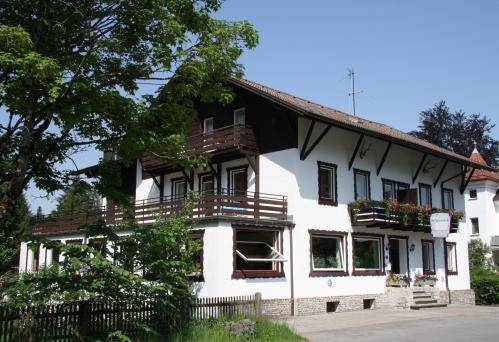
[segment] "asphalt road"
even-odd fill
[[[415,311],[385,311],[377,310],[312,316],[293,318],[287,320],[288,325],[298,333],[311,341],[346,342],[355,341],[392,342],[415,342],[450,341],[454,342],[499,341],[499,307],[481,307],[451,306],[447,308],[430,309]]]

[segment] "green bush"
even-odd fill
[[[239,320],[234,318],[222,318],[217,319],[194,321],[173,338],[173,342],[186,342],[190,341],[203,342],[213,342],[211,341],[222,342],[251,341],[288,341],[292,342],[299,341],[305,341],[305,339],[297,335],[284,323],[276,323],[264,318],[256,318],[252,319],[256,322],[256,329],[254,334],[250,335],[236,337],[227,333],[226,328],[226,322],[233,320]]]
[[[476,268],[471,270],[471,287],[474,289],[476,297],[476,304],[482,305],[486,305],[499,304],[499,274],[495,273],[495,272],[480,268]]]

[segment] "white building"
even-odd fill
[[[472,239],[480,239],[491,248],[493,259],[496,265],[499,265],[499,173],[486,170],[476,170],[473,174],[467,187],[465,193],[465,205],[468,227],[469,237]],[[485,164],[485,161],[475,147],[470,159],[478,163]]]
[[[126,170],[128,182],[125,190],[137,200],[136,217],[141,224],[150,223],[154,213],[169,214],[190,188],[205,195],[193,215],[197,223],[194,234],[203,240],[202,275],[197,281],[198,297],[216,297],[262,293],[265,312],[270,315],[302,314],[384,307],[408,307],[414,303],[413,285],[417,275],[435,275],[436,286],[425,288],[434,297],[427,302],[447,303],[450,293],[452,302],[473,303],[473,295],[469,281],[466,222],[458,222],[446,240],[431,236],[428,217],[414,205],[464,211],[464,189],[466,170],[472,167],[479,169],[488,167],[387,126],[343,113],[247,80],[233,79],[229,82],[237,96],[229,106],[200,104],[197,132],[187,138],[187,153],[208,152],[211,156],[210,168],[186,172],[147,155],[137,161],[136,170]],[[87,240],[68,217],[41,221],[33,227],[33,232],[66,242]],[[34,251],[23,244],[20,269],[25,272],[51,262],[51,253],[42,248]],[[412,277],[411,288],[387,287],[386,280],[389,273]],[[114,219],[108,214],[105,219],[111,225]]]

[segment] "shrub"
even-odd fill
[[[491,262],[489,257],[490,253],[490,248],[480,240],[473,240],[468,243],[469,257],[469,265],[470,269],[480,268],[487,269],[491,269]]]
[[[486,305],[499,304],[499,274],[495,273],[495,272],[480,268],[475,268],[471,270],[471,287],[474,289],[476,297],[476,304],[482,305]]]

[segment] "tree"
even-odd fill
[[[70,215],[77,212],[99,209],[100,205],[100,199],[98,194],[92,186],[84,182],[75,182],[65,188],[63,193],[57,198],[57,207],[53,213],[59,215]]]
[[[469,266],[471,270],[476,269],[486,269],[488,270],[493,269],[493,263],[489,256],[491,252],[489,247],[484,243],[480,240],[473,240],[468,243],[469,262]]]
[[[242,74],[243,67],[236,61],[244,49],[254,47],[258,40],[257,33],[248,22],[232,22],[211,18],[212,13],[220,8],[221,0],[134,0],[72,1],[6,0],[0,3],[0,108],[5,109],[0,120],[0,215],[11,216],[19,197],[32,180],[38,187],[50,193],[63,187],[75,179],[70,169],[61,169],[61,164],[82,149],[93,147],[103,150],[112,149],[117,152],[122,163],[130,163],[147,150],[179,164],[189,166],[193,161],[182,153],[183,136],[195,114],[194,100],[229,102],[233,95],[224,83],[230,76]],[[101,165],[97,189],[108,197],[118,196],[119,182],[116,161],[106,161]],[[137,99],[138,82],[162,82],[157,93]]]
[[[410,133],[429,142],[450,150],[467,157],[471,154],[475,143],[479,151],[489,165],[496,166],[498,162],[499,154],[499,141],[492,136],[492,129],[496,126],[486,116],[482,116],[478,114],[467,114],[460,110],[453,113],[443,100],[432,108],[421,112],[419,122],[418,130]]]

